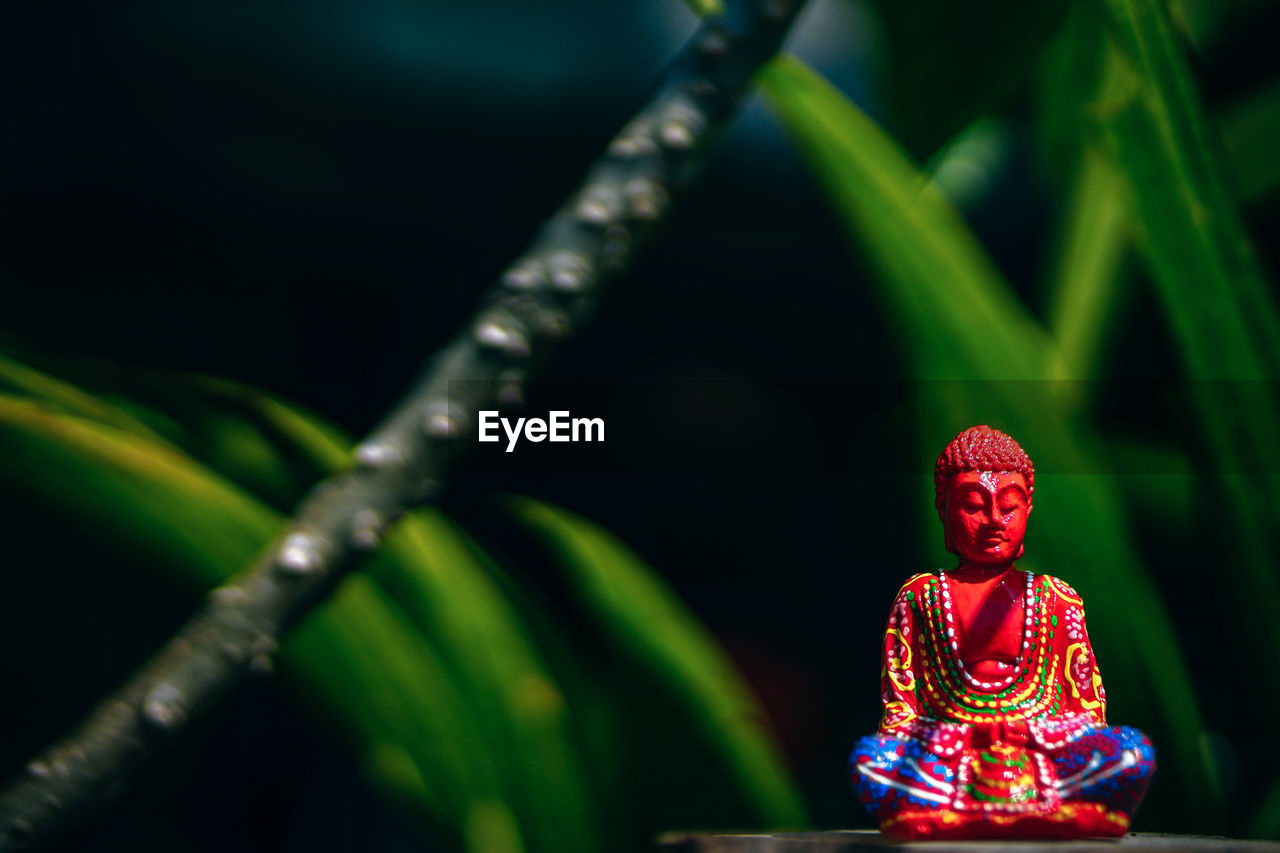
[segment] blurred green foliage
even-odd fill
[[[919,408],[928,426],[921,454],[973,423],[990,419],[1017,435],[1038,436],[1037,464],[1048,470],[1097,470],[1100,445],[1087,420],[1072,408],[1067,385],[1052,382],[1057,354],[1050,339],[1021,308],[951,208],[882,133],[821,80],[796,63],[783,61],[771,67],[763,85],[811,155],[839,209],[877,264],[884,295],[923,384]],[[1049,556],[1029,557],[1023,562],[1047,573],[1070,575],[1089,601],[1092,632],[1113,649],[1107,660],[1110,677],[1126,684],[1143,686],[1138,695],[1152,697],[1165,717],[1169,736],[1161,741],[1177,750],[1176,767],[1193,804],[1217,801],[1211,769],[1204,766],[1198,742],[1202,726],[1175,633],[1125,526],[1123,502],[1117,484],[1105,475],[1066,477],[1040,474],[1035,523]],[[929,514],[920,519],[922,534],[937,523]]]
[[[926,455],[968,424],[990,421],[1017,435],[1038,437],[1037,464],[1052,471],[1106,472],[1108,453],[1077,382],[1095,378],[1130,225],[1140,239],[1144,260],[1191,379],[1199,381],[1195,401],[1217,486],[1223,491],[1244,582],[1232,584],[1253,666],[1268,674],[1261,699],[1274,714],[1276,665],[1280,658],[1280,579],[1270,547],[1280,526],[1275,438],[1280,431],[1273,381],[1280,366],[1275,298],[1258,268],[1231,180],[1257,195],[1272,169],[1259,161],[1249,167],[1250,147],[1274,139],[1270,91],[1230,118],[1237,176],[1219,153],[1218,131],[1209,124],[1165,6],[1148,0],[1108,0],[1093,4],[1047,4],[986,7],[1001,26],[980,26],[967,7],[949,17],[899,5],[885,13],[889,44],[949,46],[938,52],[895,52],[889,75],[906,93],[895,101],[928,116],[897,117],[905,147],[926,154],[940,143],[928,131],[957,128],[1010,89],[1042,48],[1039,100],[1045,158],[1071,175],[1058,260],[1047,276],[1051,307],[1047,328],[1004,280],[941,191],[904,151],[843,95],[793,57],[779,57],[761,75],[761,84],[858,247],[920,391],[921,453]],[[1158,718],[1164,771],[1178,773],[1183,802],[1201,827],[1221,827],[1226,807],[1218,769],[1204,743],[1204,725],[1178,635],[1133,538],[1119,478],[1096,472],[1088,476],[1043,476],[1037,524],[1050,557],[1036,568],[1072,577],[1090,601],[1091,623],[1106,647],[1109,676],[1155,703],[1137,713]],[[927,510],[921,521],[922,536],[936,523]],[[1277,820],[1269,816],[1252,827],[1262,833]],[[1274,794],[1259,813],[1275,810]]]
[[[1205,721],[1216,684],[1195,669],[1142,530],[1153,517],[1168,540],[1191,526],[1210,489],[1230,548],[1206,573],[1225,574],[1239,614],[1222,641],[1254,676],[1244,713],[1271,720],[1280,708],[1280,589],[1274,545],[1280,532],[1280,413],[1274,383],[1280,362],[1280,319],[1240,202],[1275,203],[1280,176],[1274,152],[1280,121],[1280,91],[1274,82],[1240,95],[1216,118],[1204,105],[1188,55],[1265,4],[1133,0],[964,6],[931,1],[919,4],[872,3],[884,32],[890,102],[879,124],[806,64],[784,55],[761,73],[761,87],[806,161],[863,267],[911,388],[914,442],[926,460],[960,428],[987,421],[1037,447],[1036,549],[1027,566],[1066,577],[1084,593],[1118,722],[1149,727],[1161,753],[1162,819],[1204,830],[1280,835],[1280,785],[1231,797]],[[281,676],[348,744],[381,788],[453,846],[490,851],[643,847],[654,831],[679,826],[802,826],[807,812],[773,742],[767,720],[722,651],[670,587],[606,530],[553,505],[514,497],[493,512],[523,545],[515,557],[489,548],[438,510],[416,510],[398,524],[376,557],[291,633],[281,653]],[[349,440],[337,427],[253,388],[207,377],[138,375],[91,391],[13,358],[0,360],[1,477],[194,590],[208,589],[247,563],[275,535],[306,488],[348,463]],[[1058,221],[1045,269],[1031,287],[1002,271],[973,230],[945,167],[964,166],[991,113],[1016,109],[1033,115],[1036,154],[1050,179]],[[1168,438],[1113,434],[1099,394],[1137,298],[1156,309],[1194,395],[1188,417],[1197,447],[1171,447]],[[936,542],[928,482],[922,480],[913,533]],[[553,567],[567,605],[523,570],[535,559]]]
[[[1078,5],[1050,55],[1043,77],[1047,155],[1075,165],[1063,244],[1053,273],[1052,326],[1043,329],[1000,276],[951,206],[905,154],[847,99],[794,59],[780,57],[762,75],[763,88],[812,164],[814,172],[873,270],[873,281],[922,390],[922,455],[968,424],[986,420],[1041,442],[1036,463],[1056,472],[1107,471],[1106,448],[1071,380],[1090,379],[1112,300],[1126,223],[1136,227],[1153,284],[1197,391],[1196,406],[1231,529],[1244,582],[1231,584],[1244,618],[1236,622],[1267,685],[1254,713],[1274,713],[1280,583],[1270,545],[1278,528],[1275,440],[1280,428],[1272,386],[1280,361],[1274,296],[1262,279],[1227,173],[1164,6],[1144,0],[1109,0],[1096,6]],[[1089,602],[1094,633],[1103,637],[1110,676],[1156,704],[1137,713],[1159,717],[1164,772],[1177,772],[1184,804],[1202,827],[1222,825],[1225,796],[1212,757],[1204,748],[1204,725],[1176,631],[1130,532],[1122,489],[1115,476],[1095,475],[1043,477],[1037,525],[1049,546],[1046,570],[1077,579]]]
[[[777,755],[767,723],[724,655],[678,599],[635,555],[589,522],[542,503],[522,501],[520,522],[547,541],[585,609],[599,620],[602,642],[619,646],[619,654],[592,662],[530,597],[519,593],[475,542],[436,510],[417,510],[398,522],[377,555],[289,635],[281,650],[282,676],[347,739],[377,782],[442,835],[474,850],[598,850],[608,837],[640,844],[673,821],[687,803],[676,795],[682,786],[718,788],[719,808],[687,817],[746,825],[803,825],[803,806]],[[0,466],[1,476],[123,544],[189,586],[208,590],[241,568],[283,528],[284,518],[269,501],[297,502],[289,482],[311,482],[349,463],[349,443],[331,426],[267,396],[223,380],[188,378],[166,383],[164,399],[182,401],[163,416],[135,400],[130,412],[11,359],[0,360],[0,380],[12,390],[0,399],[0,431],[9,450]],[[614,677],[649,698],[624,714],[622,698],[599,686]],[[656,778],[634,768],[656,762],[682,781],[649,786],[638,800],[630,788]],[[668,727],[692,729],[703,756],[657,736]],[[662,713],[639,713],[658,703]]]

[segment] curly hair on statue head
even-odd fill
[[[969,428],[957,435],[943,450],[938,457],[935,466],[935,504],[940,514],[944,512],[944,490],[950,478],[965,471],[1017,472],[1023,474],[1027,487],[1027,500],[1030,505],[1034,489],[1034,468],[1029,457],[1016,440],[1004,433],[987,425],[978,425]]]

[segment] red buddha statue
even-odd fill
[[[1034,469],[1026,453],[1010,436],[984,425],[963,431],[940,453],[935,468],[936,506],[945,531],[947,548],[959,558],[956,569],[910,577],[893,603],[883,644],[882,696],[883,718],[877,733],[861,739],[850,756],[850,782],[887,837],[904,840],[1123,836],[1155,768],[1152,743],[1135,728],[1107,726],[1102,682],[1088,637],[1081,598],[1068,584],[1054,577],[1016,571],[1034,493]]]

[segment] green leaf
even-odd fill
[[[308,461],[310,470],[316,477],[331,474],[351,465],[351,442],[349,437],[339,428],[300,408],[255,388],[223,378],[202,376],[186,376],[185,383],[208,399],[235,405],[242,416],[253,419],[255,426],[269,435],[275,445],[287,447],[299,453]]]
[[[1180,37],[1184,35],[1202,52],[1210,52],[1223,34],[1231,30],[1249,25],[1249,17],[1265,8],[1274,0],[1170,0],[1169,11]]]
[[[1106,46],[1103,36],[1105,25],[1097,9],[1089,3],[1074,3],[1060,30],[1046,46],[1041,57],[1034,103],[1037,138],[1044,157],[1046,174],[1051,178],[1075,176],[1079,171],[1082,151],[1092,140],[1088,131],[1090,125],[1096,123],[1089,114],[1089,107],[1096,100],[1102,79],[1103,60]]]
[[[167,443],[162,437],[143,422],[121,409],[63,380],[24,364],[12,357],[0,355],[0,382],[7,386],[13,391],[42,401],[48,405],[64,412],[96,420],[159,443]]]
[[[282,644],[281,662],[286,678],[303,693],[318,701],[324,714],[335,720],[360,750],[386,753],[390,744],[407,756],[413,772],[398,774],[395,790],[402,797],[419,793],[418,809],[430,810],[438,824],[460,836],[465,829],[458,822],[471,803],[501,798],[487,737],[480,732],[463,693],[437,655],[406,622],[396,606],[367,579],[356,576],[344,583],[333,599],[308,616]],[[61,511],[100,528],[162,564],[187,584],[207,589],[235,573],[282,529],[284,519],[175,451],[128,432],[53,411],[30,401],[0,396],[0,435],[9,451],[0,462],[0,475],[46,499]]]
[[[624,672],[617,658],[591,654],[599,645],[595,637],[582,637],[572,629],[577,620],[568,617],[521,571],[521,583],[460,529],[457,533],[500,590],[522,616],[573,717],[572,736],[593,784],[592,806],[599,826],[605,827],[619,850],[630,846],[623,839],[641,842],[678,823],[668,819],[674,786],[664,784],[661,798],[647,799],[632,796],[633,769],[626,761],[642,738],[627,723],[632,706],[629,693],[619,687],[632,687],[649,695],[653,683],[644,679],[642,673]],[[663,730],[657,735],[665,742],[678,741],[672,730]],[[514,551],[527,559],[528,549],[518,548]],[[503,556],[502,565],[517,565]],[[699,808],[706,806],[701,798]]]
[[[988,118],[980,118],[972,123],[933,157],[928,167],[933,183],[958,208],[962,209],[977,202],[990,192],[1003,160],[1007,158],[1011,142],[1011,134],[1006,123]]]
[[[1008,0],[975,4],[960,4],[939,0],[902,3],[891,0],[872,0],[887,46],[887,74],[893,112],[891,122],[910,151],[924,158],[1017,89],[1072,5],[1068,0],[1047,0],[1035,4]],[[686,4],[702,18],[723,9],[723,0],[686,0]]]
[[[763,821],[769,826],[799,826],[807,823],[802,802],[783,767],[764,724],[761,711],[718,646],[659,577],[606,531],[564,510],[527,499],[513,499],[516,517],[553,549],[558,567],[565,573],[571,591],[615,655],[667,686],[730,771],[724,783],[741,785]]]
[[[1161,446],[1149,440],[1115,438],[1108,441],[1108,455],[1120,473],[1118,477],[1136,511],[1150,518],[1161,531],[1165,542],[1177,542],[1180,536],[1189,539],[1192,532],[1198,479],[1186,454],[1174,448]]]
[[[1120,179],[1109,160],[1090,148],[1085,151],[1069,201],[1051,288],[1049,323],[1061,356],[1058,379],[1089,381],[1098,378],[1102,343],[1116,314],[1121,267],[1127,244],[1129,213]]]
[[[217,584],[231,572],[247,563],[281,528],[281,520],[241,491],[211,475],[178,451],[138,435],[83,418],[69,416],[28,400],[0,395],[0,430],[4,435],[6,452],[0,455],[0,474],[18,487],[35,494],[56,508],[81,518],[102,532],[136,547],[191,588],[204,589]]]
[[[893,289],[883,288],[878,295],[901,337],[910,340],[920,378],[933,380],[962,379],[1042,379],[1049,375],[1055,354],[1044,331],[1028,316],[956,212],[873,123],[817,75],[792,57],[782,56],[769,65],[761,75],[761,87],[820,176],[823,188],[833,194],[838,212],[857,236],[866,235],[867,259],[882,281],[893,281]],[[845,156],[854,141],[863,146],[854,157]],[[963,348],[964,359],[953,358],[954,347]],[[923,322],[933,334],[919,334]],[[949,310],[963,304],[964,312]]]
[[[977,117],[987,112],[1026,80],[1039,53],[1059,25],[1071,4],[1064,0],[1030,3],[1013,0],[965,4],[936,0],[908,3],[890,0],[872,0],[884,23],[889,85],[893,115],[890,122],[907,148],[918,157],[925,157]]]
[[[1107,60],[1104,24],[1093,5],[1078,3],[1043,64],[1040,92],[1042,133],[1050,160],[1059,164],[1063,174],[1073,175],[1050,286],[1049,326],[1061,356],[1058,378],[1088,381],[1097,378],[1104,337],[1115,317],[1122,260],[1130,237],[1131,213],[1121,177],[1101,148],[1101,136],[1095,114],[1097,102],[1113,99],[1123,84]]]
[[[585,770],[573,739],[574,720],[559,687],[540,656],[520,612],[492,580],[479,549],[438,511],[423,509],[408,514],[394,525],[382,550],[369,563],[365,571],[405,612],[414,625],[442,656],[478,714],[507,790],[508,801],[531,849],[594,850],[599,845]],[[351,443],[340,430],[295,407],[228,380],[196,379],[202,391],[235,403],[273,443],[290,446],[307,460],[317,478],[349,466]]]
[[[390,775],[373,775],[400,803],[452,837],[464,839],[468,831],[463,818],[474,805],[500,799],[501,786],[486,736],[475,719],[464,691],[433,647],[425,643],[391,599],[368,578],[357,574],[345,580],[331,600],[310,613],[285,638],[281,646],[282,678],[335,724],[369,769],[379,772],[393,755],[398,759]]]
[[[1259,807],[1249,824],[1245,834],[1250,837],[1256,838],[1273,839],[1280,838],[1280,780],[1276,780],[1268,790]]]
[[[1047,89],[1072,93],[1048,98],[1060,113],[1071,114],[1071,97],[1084,101],[1074,108],[1085,155],[1070,209],[1067,234],[1054,286],[1053,324],[1060,341],[1068,375],[1089,376],[1098,356],[1098,342],[1108,318],[1124,224],[1138,217],[1148,262],[1189,374],[1196,381],[1191,398],[1204,428],[1219,486],[1231,508],[1225,515],[1235,530],[1241,565],[1250,582],[1237,587],[1262,665],[1280,656],[1276,610],[1280,605],[1280,591],[1269,546],[1280,518],[1265,508],[1280,496],[1274,477],[1247,474],[1276,472],[1280,459],[1273,440],[1280,418],[1272,388],[1252,380],[1275,376],[1275,311],[1253,259],[1235,202],[1226,191],[1212,130],[1201,113],[1190,75],[1159,6],[1142,2],[1111,2],[1102,4],[1125,52],[1108,43],[1105,32],[1090,24],[1099,9],[1083,4],[1072,17],[1079,20],[1056,45],[1057,65],[1085,78],[1093,63],[1104,67],[1097,93],[1087,94],[1065,73],[1047,79]],[[1280,100],[1266,93],[1233,114],[1234,162],[1245,185],[1253,175],[1255,193],[1267,183],[1274,139]],[[1095,135],[1107,143],[1115,162],[1103,161],[1092,142]],[[1264,689],[1274,708],[1280,704],[1280,690]]]
[[[1248,200],[1269,199],[1280,186],[1280,157],[1275,157],[1275,145],[1280,136],[1280,79],[1235,104],[1224,112],[1220,121],[1225,148],[1229,161],[1231,176],[1242,197]]]
[[[933,453],[960,430],[976,423],[990,423],[1018,437],[1040,468],[1028,546],[1036,565],[1079,586],[1089,604],[1091,630],[1110,682],[1124,687],[1111,693],[1115,708],[1130,708],[1164,728],[1189,806],[1217,802],[1220,794],[1199,748],[1201,721],[1189,674],[1167,613],[1129,535],[1123,504],[1090,425],[1063,401],[1071,399],[1045,379],[1060,374],[1059,356],[1049,339],[1013,295],[960,220],[887,136],[823,79],[793,59],[783,56],[762,72],[761,84],[874,270],[877,294],[896,326],[918,383],[922,453]],[[920,529],[935,540],[931,518]]]
[[[100,387],[94,395],[66,381],[18,362],[15,358],[0,356],[0,382],[62,411],[114,426],[184,453],[280,509],[292,509],[300,496],[297,473],[290,470],[287,449],[274,444],[256,426],[240,415],[238,398],[212,393],[220,387],[216,380],[140,370],[124,375],[112,371],[106,378],[91,370],[85,373]],[[121,396],[119,385],[124,385],[128,397]]]
[[[396,600],[452,665],[492,738],[490,744],[509,785],[509,800],[533,849],[598,850],[587,778],[572,737],[573,718],[561,690],[537,652],[522,617],[488,576],[466,539],[439,512],[419,510],[396,525],[385,545],[388,561],[377,560],[367,568],[371,577]]]
[[[1211,129],[1200,108],[1192,78],[1160,6],[1150,0],[1102,0],[1118,47],[1107,59],[1120,79],[1114,98],[1099,106],[1100,118],[1132,194],[1139,225],[1160,294],[1193,378],[1252,380],[1276,376],[1280,368],[1280,320],[1258,266],[1235,199],[1228,192]]]
[[[1272,548],[1280,522],[1280,466],[1280,405],[1273,380],[1280,378],[1280,317],[1251,247],[1236,200],[1229,192],[1213,131],[1201,109],[1189,70],[1161,5],[1151,0],[1102,0],[1116,45],[1109,54],[1110,71],[1120,80],[1115,97],[1099,106],[1100,120],[1130,193],[1153,282],[1192,384],[1191,396],[1205,435],[1212,468],[1229,508],[1222,513],[1234,530],[1242,583],[1232,584],[1245,617],[1239,621],[1263,667],[1280,658],[1280,584]],[[1280,710],[1280,686],[1267,679],[1262,692],[1274,710]]]
[[[494,570],[480,549],[436,511],[424,510],[405,515],[392,529],[383,549],[368,562],[366,574],[428,646],[470,711],[476,742],[484,745],[491,785],[480,793],[500,796],[478,813],[492,816],[499,805],[508,811],[530,849],[596,850],[598,846],[595,808],[575,736],[578,723],[525,626],[524,616],[494,582]],[[311,482],[350,464],[350,442],[340,431],[310,414],[253,389],[226,380],[193,376],[168,376],[154,381],[150,394],[179,406],[181,420],[195,433],[214,420],[256,437],[257,444],[280,456],[289,456],[294,474]],[[387,763],[401,784],[422,794],[427,784],[401,760],[403,750],[368,731],[371,767]],[[106,525],[142,535],[132,514],[137,505],[112,499],[111,490],[120,484],[112,480],[102,494],[86,493],[86,514],[109,507],[120,515]],[[262,460],[258,453],[233,461],[213,453],[206,457],[222,471],[259,481],[253,466]],[[160,553],[162,561],[183,565],[185,537],[179,534]],[[48,482],[76,482],[102,475],[91,458],[79,470]],[[243,564],[255,549],[247,547],[213,560],[216,566]],[[233,511],[232,529],[257,513],[229,497]],[[164,459],[182,470],[200,468],[175,448]],[[148,525],[145,534],[159,539],[168,536],[166,525]],[[191,441],[192,452],[209,454],[209,442]],[[200,534],[216,535],[220,525],[216,517]],[[156,465],[143,444],[138,457],[146,464]],[[216,570],[202,574],[205,586],[220,578]],[[330,705],[345,698],[339,693],[323,697]],[[167,511],[180,512],[185,504],[180,501]],[[202,510],[196,508],[190,523],[194,525]]]

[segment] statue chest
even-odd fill
[[[963,582],[953,580],[949,583],[952,606],[952,616],[960,659],[976,674],[1003,675],[1011,671],[1019,656],[1024,620],[1024,593],[1021,573],[1010,572],[993,579]]]

